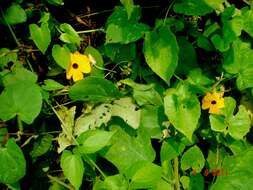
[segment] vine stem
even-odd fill
[[[47,175],[50,180],[55,182],[65,187],[70,190],[74,190],[74,188],[73,187],[68,185],[60,180],[56,177],[54,177],[48,174],[49,175]]]
[[[17,45],[18,46],[20,46],[21,45],[18,40],[15,34],[10,25],[7,21],[1,6],[0,7],[0,11],[5,22],[9,30],[10,31],[13,38]]]
[[[178,167],[179,165],[178,158],[177,156],[174,160],[174,165],[173,166],[174,170],[174,174],[175,188],[174,189],[176,190],[180,190],[179,175],[179,171]]]
[[[83,154],[86,159],[98,170],[104,179],[107,177],[104,173],[97,165],[90,157],[85,154]]]
[[[77,31],[78,34],[90,33],[95,32],[102,31],[100,32],[104,32],[106,31],[102,28],[98,28],[100,29],[93,29],[81,31]]]

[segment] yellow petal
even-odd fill
[[[67,69],[66,73],[66,77],[68,80],[71,79],[72,75],[73,77],[73,69],[71,67]]]
[[[75,82],[79,80],[83,79],[83,75],[81,71],[80,73],[79,70],[77,73],[77,71],[73,73],[73,81]]]
[[[83,62],[79,64],[80,71],[84,73],[90,73],[91,71],[91,67],[89,62]]]
[[[218,114],[220,110],[219,109],[215,104],[214,106],[210,106],[209,113],[214,114]]]
[[[224,103],[224,98],[220,98],[217,102],[216,106],[219,108],[223,108],[225,106]]]

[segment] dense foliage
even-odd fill
[[[251,190],[253,185],[253,139],[251,127],[253,122],[253,2],[245,0],[240,1],[220,0],[170,0],[144,1],[123,0],[107,2],[100,1],[40,0],[0,0],[0,164],[0,189],[48,189],[52,190],[73,189],[116,190],[138,189],[161,190],[207,190]]]

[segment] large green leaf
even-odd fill
[[[140,121],[141,112],[136,105],[135,105],[130,97],[127,97],[116,100],[113,103],[112,112],[112,116],[118,116],[122,118],[126,123],[135,129],[136,129],[139,127]]]
[[[26,171],[26,162],[23,154],[22,151],[18,145],[16,144],[14,139],[9,139],[6,145],[6,147],[2,148],[1,146],[0,151],[0,183],[8,184],[12,184],[16,182],[22,178],[25,175]]]
[[[253,11],[250,9],[249,11],[247,8],[243,8],[245,9],[242,9],[242,14],[244,23],[243,24],[243,30],[245,30],[252,38],[253,36]]]
[[[229,51],[225,53],[224,58],[224,62],[223,67],[228,73],[237,75],[237,78],[236,83],[239,90],[242,90],[248,88],[253,87],[253,61],[252,63],[253,55],[253,51],[251,48],[251,44],[249,43],[243,42],[239,39],[237,39],[237,40],[233,42],[232,46]]]
[[[116,7],[114,11],[110,17],[108,18],[106,30],[106,43],[116,43],[127,44],[131,42],[133,42],[141,38],[144,34],[146,32],[150,29],[147,25],[140,23],[136,22],[139,20],[132,19],[128,19],[128,16],[126,10],[122,7]],[[136,11],[136,10],[141,8],[137,7],[134,7],[132,11]]]
[[[89,101],[100,102],[109,101],[113,99],[119,98],[120,96],[119,90],[116,87],[111,81],[104,79],[96,77],[88,77],[84,79],[79,81],[70,88],[69,93],[70,98],[73,100]]]
[[[30,24],[29,27],[30,32],[31,36],[31,38],[34,42],[35,44],[44,55],[51,41],[51,34],[48,25],[48,23],[42,23],[40,27],[38,25],[34,24]]]
[[[6,121],[18,115],[22,121],[26,122],[27,124],[31,124],[36,117],[37,117],[40,112],[42,105],[42,98],[39,86],[34,83],[37,79],[36,75],[25,69],[21,68],[17,68],[12,72],[5,76],[3,80],[5,87],[4,91],[0,94],[0,103],[1,107],[0,112],[0,118],[5,121]]]
[[[82,183],[83,176],[84,172],[84,167],[82,159],[80,154],[76,153],[77,154],[72,154],[72,152],[67,150],[66,150],[62,153],[60,165],[63,170],[64,175],[77,190],[79,189]]]
[[[112,137],[114,134],[114,132],[110,132],[99,130],[90,130],[81,134],[77,139],[78,142],[81,146],[79,148],[80,151],[85,154],[89,154],[94,153],[100,150],[106,146],[109,145],[109,142]]]
[[[179,50],[175,36],[170,30],[168,27],[162,27],[157,30],[159,31],[154,31],[147,33],[146,33],[145,37],[143,50],[146,61],[150,68],[160,77],[168,84],[170,80],[173,75],[175,70],[177,66],[178,58],[178,54]]]
[[[7,8],[4,14],[6,22],[11,25],[13,25],[26,22],[27,18],[25,10],[19,5],[15,3],[14,3],[9,7]]]
[[[199,148],[195,145],[186,151],[183,155],[181,159],[181,166],[182,170],[186,170],[191,168],[197,172],[198,174],[201,171],[205,164],[205,159],[203,154]]]
[[[202,16],[212,12],[215,9],[219,8],[219,6],[226,0],[183,0],[179,3],[175,3],[174,7],[173,8],[176,13],[179,13],[187,15],[198,16]]]
[[[193,132],[197,129],[197,126],[200,115],[200,106],[199,101],[196,95],[191,93],[189,90],[189,86],[185,84],[181,84],[178,88],[179,89],[170,89],[164,99],[165,114],[168,116],[169,120],[176,129],[182,133],[191,141]]]
[[[219,190],[223,189],[238,190],[251,190],[253,185],[253,179],[252,181],[253,171],[253,164],[252,166],[253,158],[253,152],[252,148],[244,151],[240,154],[236,156],[234,156],[226,157],[223,162],[221,170],[223,175],[218,176],[216,182],[211,186],[210,190]]]
[[[82,133],[86,131],[91,129],[92,130],[96,128],[101,126],[103,124],[107,124],[111,118],[112,114],[111,112],[112,106],[111,104],[101,104],[93,109],[91,112],[82,114],[81,116],[76,119],[75,125],[74,134],[78,136]]]
[[[152,147],[149,139],[146,139],[139,136],[136,138],[129,135],[118,126],[114,127],[118,128],[115,134],[113,135],[112,140],[112,144],[108,149],[108,150],[101,152],[101,155],[109,161],[113,163],[119,170],[121,172],[126,172],[129,167],[135,163],[139,161],[147,161],[151,162],[153,161],[155,157],[155,153]]]

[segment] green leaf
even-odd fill
[[[75,189],[79,189],[82,183],[83,176],[84,172],[84,167],[82,159],[80,155],[81,154],[72,154],[72,152],[67,150],[66,150],[62,153],[60,165],[63,170],[64,175],[70,182],[75,188]]]
[[[253,11],[251,10],[247,10],[249,9],[245,8],[241,10],[244,23],[243,24],[243,30],[247,32],[252,38],[253,36],[253,26],[252,28],[253,22]]]
[[[198,67],[197,61],[197,57],[196,52],[193,46],[187,39],[183,37],[179,37],[177,40],[179,48],[179,56],[178,64],[177,66],[176,73],[182,74],[186,74],[193,69],[197,67]]]
[[[78,46],[80,46],[81,39],[77,32],[76,32],[72,26],[66,23],[64,23],[60,25],[60,29],[63,33],[60,36],[60,40],[66,43],[75,44]]]
[[[91,55],[95,60],[96,62],[94,67],[93,67],[90,75],[92,76],[104,78],[104,63],[103,58],[101,54],[98,50],[91,46],[88,46],[85,50],[85,54],[87,55]]]
[[[34,42],[35,44],[44,55],[51,41],[51,34],[48,25],[48,23],[42,23],[40,27],[38,25],[34,24],[30,24],[29,27],[31,38]]]
[[[140,121],[141,112],[136,105],[135,105],[130,97],[127,97],[116,100],[113,102],[112,111],[112,116],[118,116],[122,118],[126,123],[135,129],[136,129],[139,127]]]
[[[122,63],[134,60],[136,57],[136,45],[135,43],[123,44],[115,43],[117,44],[105,44],[102,49],[104,54],[108,57],[115,63]]]
[[[62,0],[47,0],[48,3],[56,6],[59,6],[62,5],[60,6],[64,5],[64,1]]]
[[[179,50],[176,39],[173,33],[166,27],[162,27],[157,30],[159,31],[154,31],[147,33],[146,33],[145,37],[143,50],[146,61],[150,68],[160,77],[168,84],[170,80],[173,75],[175,70],[177,66],[178,58],[178,54]]]
[[[0,183],[8,184],[12,184],[17,182],[18,181],[25,175],[26,171],[26,162],[23,154],[22,151],[18,145],[16,144],[14,139],[9,139],[5,147],[3,149],[1,146],[0,151]]]
[[[201,151],[195,144],[194,146],[187,150],[183,155],[181,159],[181,166],[182,170],[186,170],[191,168],[195,170],[198,174],[201,171],[205,164],[205,159],[202,152]]]
[[[253,55],[253,51],[251,47],[250,43],[243,42],[239,39],[238,39],[233,42],[232,46],[229,51],[224,54],[224,62],[223,67],[226,71],[227,72],[231,74],[235,74],[237,77],[236,83],[239,90],[243,90],[244,89],[253,87],[253,61],[252,63]]]
[[[6,48],[1,48],[0,51],[0,68],[2,68],[8,64],[8,63],[13,62],[13,63],[17,62],[18,58],[18,56],[16,52],[13,52],[13,51]]]
[[[128,18],[126,10],[121,7],[116,7],[114,11],[107,21],[106,34],[106,43],[115,43],[128,44],[128,43],[136,41],[142,37],[149,29],[148,25],[136,22],[139,20],[129,19]],[[141,9],[138,7],[133,7],[136,9]]]
[[[239,111],[234,115],[233,115],[236,105],[236,103],[234,99],[230,97],[226,97],[225,100],[224,115],[226,116],[213,115],[209,116],[212,130],[225,133],[225,134],[229,133],[232,137],[238,140],[243,139],[244,136],[249,132],[250,128],[251,121],[249,115],[249,114],[244,106],[240,105],[239,107]]]
[[[127,12],[128,18],[130,18],[132,13],[134,9],[134,4],[133,0],[120,0],[123,5],[125,8]]]
[[[160,120],[163,114],[164,109],[163,111],[162,107],[157,106],[153,106],[149,105],[151,106],[146,106],[141,109],[141,117],[139,130],[145,130],[146,135],[148,135],[153,138],[158,138],[158,140],[161,136],[162,130],[160,126]]]
[[[76,119],[75,125],[74,134],[78,136],[84,132],[90,130],[90,129],[92,130],[96,128],[101,126],[103,124],[107,124],[111,118],[112,114],[111,112],[112,106],[111,104],[101,104],[93,109],[90,113],[85,113]]]
[[[226,0],[184,0],[179,3],[175,3],[174,7],[173,8],[176,13],[180,13],[186,15],[198,16],[202,16],[212,12],[215,9],[219,8],[219,6]]]
[[[137,162],[137,163],[131,166],[135,170],[133,175],[131,176],[130,189],[145,189],[153,187],[155,187],[161,178],[162,174],[162,170],[161,167],[152,163],[146,162],[140,161],[142,162]]]
[[[63,89],[64,87],[63,85],[59,83],[54,80],[50,79],[46,79],[45,81],[44,79],[44,85],[41,86],[43,90],[49,91],[53,91]]]
[[[110,132],[99,130],[90,130],[81,134],[77,139],[78,143],[82,146],[79,147],[79,151],[80,149],[81,153],[88,154],[94,153],[100,150],[106,146],[109,145],[109,142],[112,137],[114,134],[114,132]]]
[[[189,190],[204,190],[204,179],[203,175],[198,173],[197,175],[193,175],[190,177]]]
[[[52,49],[52,55],[55,61],[58,65],[64,69],[67,69],[70,63],[70,53],[71,53],[69,49],[65,46],[61,47],[60,45],[56,44],[55,44]]]
[[[57,111],[57,116],[60,121],[61,121],[62,133],[59,134],[58,141],[59,146],[58,151],[58,153],[62,152],[65,148],[76,143],[73,142],[73,140],[74,122],[76,110],[76,106],[74,106],[68,109],[67,107],[62,106],[61,105]]]
[[[12,72],[7,75],[3,80],[4,80],[5,89],[0,96],[0,102],[1,106],[0,113],[0,118],[5,121],[6,121],[18,115],[22,121],[26,122],[27,124],[31,124],[36,117],[37,117],[40,112],[42,105],[42,98],[39,86],[34,83],[37,79],[36,75],[25,69],[21,68],[20,69],[16,69]]]
[[[175,158],[182,153],[185,148],[185,145],[181,142],[177,142],[174,138],[170,138],[166,141],[164,141],[161,147],[160,156],[161,162],[168,161],[170,161]]]
[[[164,99],[165,114],[166,114],[169,119],[169,120],[176,129],[182,133],[191,141],[193,132],[197,129],[197,126],[200,115],[200,106],[199,101],[196,95],[191,93],[188,86],[186,84],[182,84],[177,88],[179,89],[171,89],[171,92],[168,92]]]
[[[103,157],[112,163],[118,168],[120,172],[125,173],[130,166],[139,161],[147,161],[151,162],[153,161],[155,157],[155,153],[152,147],[149,139],[144,139],[139,136],[136,138],[129,135],[118,126],[116,126],[117,130],[115,134],[113,135],[110,148],[108,146],[108,150],[101,152],[101,156]]]
[[[105,190],[127,190],[128,188],[128,183],[126,179],[125,179],[123,175],[119,174],[115,175],[106,177],[104,181],[100,181],[96,182],[97,183],[93,186],[93,190],[100,190],[104,189]]]
[[[129,79],[124,79],[119,82],[127,85],[133,88],[133,96],[139,106],[148,105],[162,105],[162,101],[161,97],[158,92],[154,89],[154,84],[150,84],[148,85],[135,83],[133,80]]]
[[[30,155],[33,159],[37,157],[41,156],[47,152],[50,148],[53,140],[53,136],[49,134],[47,134],[41,137],[33,144],[33,148],[31,152],[30,151]]]
[[[69,95],[72,100],[88,101],[101,102],[109,101],[120,97],[120,92],[112,82],[108,80],[96,77],[87,77],[84,79],[79,81],[71,87],[69,91]]]
[[[252,164],[253,160],[253,152],[252,148],[244,151],[240,154],[236,156],[230,156],[225,158],[223,162],[221,170],[223,171],[223,175],[219,176],[215,182],[211,187],[210,190],[230,189],[231,190],[243,189],[248,190],[252,188],[253,184],[252,178],[253,174],[253,168]]]
[[[5,20],[9,25],[13,25],[26,22],[27,18],[25,10],[19,5],[15,3],[14,3],[9,7],[7,8],[4,14]]]

